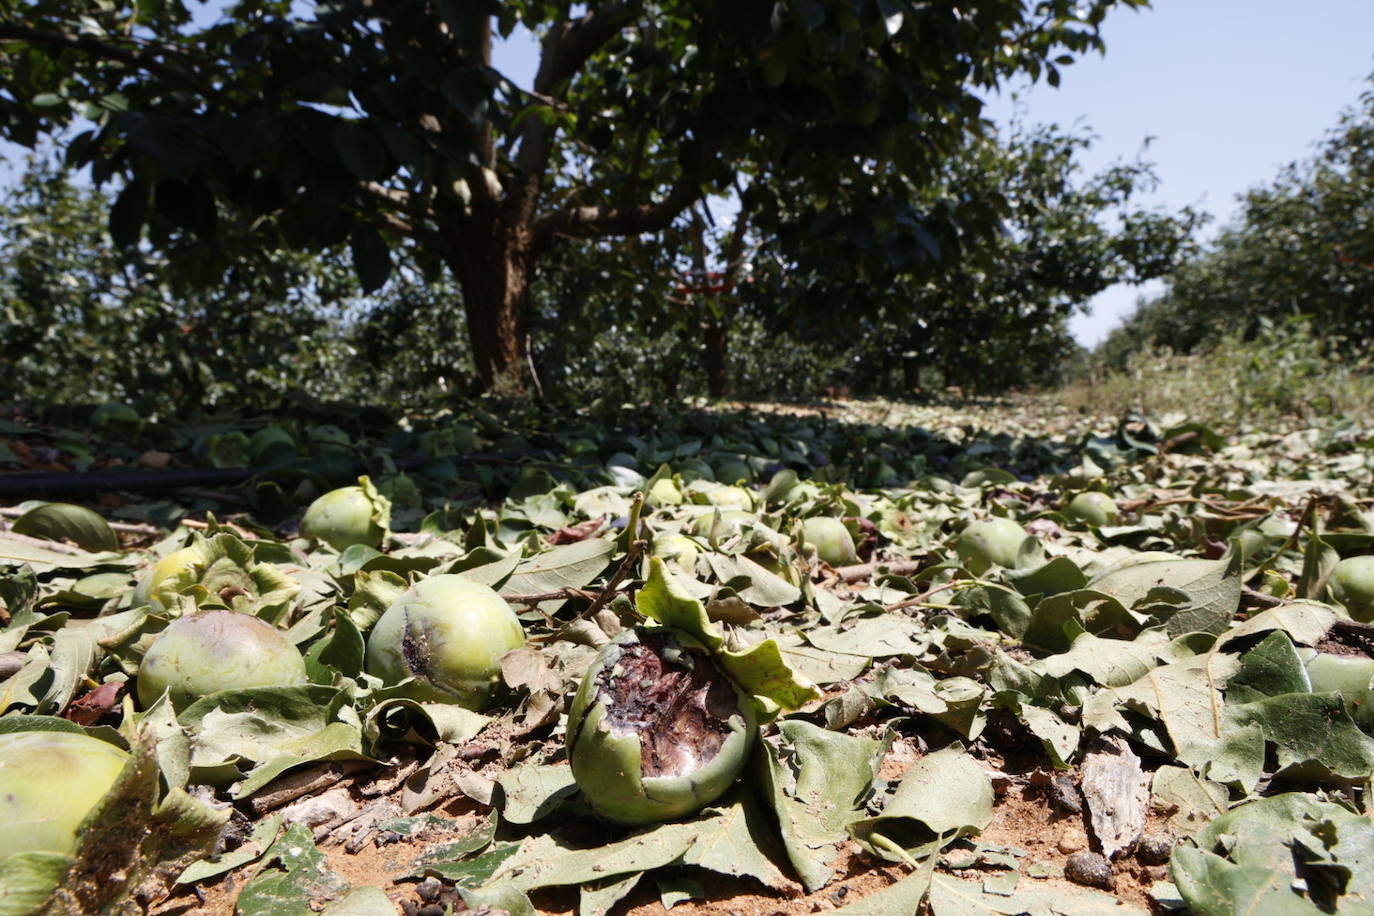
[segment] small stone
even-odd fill
[[[401,900],[400,905],[403,916],[417,916],[418,909],[414,902],[407,900]]]
[[[437,904],[427,904],[418,909],[417,916],[445,916],[445,908]]]
[[[443,889],[443,885],[436,878],[430,877],[417,884],[415,888],[415,892],[420,899],[427,903],[433,903],[438,899],[440,894]]]
[[[1084,829],[1076,825],[1069,825],[1064,828],[1057,843],[1057,847],[1060,852],[1066,854],[1076,853],[1087,848],[1088,844],[1088,838]]]
[[[1067,879],[1079,884],[1100,889],[1110,889],[1112,885],[1112,868],[1104,857],[1099,854],[1088,851],[1081,851],[1070,855],[1065,864],[1064,874]]]
[[[1152,882],[1166,881],[1169,876],[1169,870],[1163,866],[1146,866],[1141,869],[1141,873]]]
[[[1139,862],[1146,865],[1163,865],[1169,861],[1174,844],[1172,838],[1162,834],[1147,834],[1138,841],[1135,854]]]

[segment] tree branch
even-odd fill
[[[219,91],[192,73],[163,62],[147,51],[135,51],[102,41],[90,35],[79,35],[61,32],[51,32],[27,26],[11,24],[0,24],[0,41],[19,41],[79,51],[109,60],[120,62],[162,78],[190,86],[206,97],[224,102]]]
[[[592,206],[573,207],[541,215],[534,223],[535,244],[546,243],[556,237],[575,238],[633,235],[663,230],[681,213],[701,197],[700,184],[689,176],[684,176],[659,203],[612,209]]]
[[[574,20],[565,20],[552,27],[543,41],[540,64],[533,83],[531,96],[550,109],[565,100],[567,82],[583,67],[589,58],[615,36],[641,9],[639,0],[606,4]],[[522,220],[532,220],[552,149],[554,128],[546,119],[533,112],[525,117],[515,164],[520,178],[509,204]]]

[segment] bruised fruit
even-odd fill
[[[358,485],[336,489],[319,497],[308,508],[301,523],[300,530],[303,536],[326,542],[339,551],[360,544],[376,548],[380,546],[389,528],[391,515],[391,502],[374,487],[368,477],[362,476]]]
[[[956,551],[964,567],[976,575],[981,575],[994,565],[1010,568],[1015,568],[1021,546],[1029,536],[1019,523],[1006,518],[996,517],[972,523],[961,533],[956,543]]]
[[[300,653],[283,632],[255,616],[230,610],[211,610],[173,620],[154,640],[141,661],[138,673],[138,698],[146,710],[167,690],[174,709],[181,710],[199,698],[228,689],[301,685],[307,682],[305,663]]]
[[[1096,527],[1114,524],[1119,520],[1119,513],[1115,502],[1104,493],[1088,491],[1077,494],[1063,509],[1063,515]]]
[[[505,653],[524,646],[525,636],[519,620],[504,599],[488,586],[456,574],[429,576],[401,595],[378,620],[367,640],[366,671],[391,686],[413,677],[404,693],[420,702],[454,703],[472,710],[481,710],[489,704],[501,676],[500,659]]]
[[[577,784],[597,812],[611,821],[631,825],[663,821],[694,813],[721,796],[733,783],[749,757],[757,724],[754,698],[719,669],[701,643],[674,629],[637,627],[601,649],[583,679],[570,709],[567,730],[570,762]]]
[[[820,559],[831,566],[836,567],[852,564],[857,561],[856,547],[850,533],[841,520],[829,517],[811,517],[803,520],[802,524],[804,541],[815,548]]]
[[[1329,587],[1332,597],[1343,606],[1354,619],[1367,622],[1374,620],[1374,556],[1357,556],[1341,560],[1329,579]]]
[[[39,852],[69,855],[75,852],[77,828],[113,785],[128,759],[128,753],[102,740],[73,732],[30,731],[0,734],[0,826],[0,863],[14,854]]]

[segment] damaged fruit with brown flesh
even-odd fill
[[[568,725],[569,756],[576,782],[598,813],[611,820],[628,825],[658,822],[691,814],[718,798],[731,786],[748,759],[758,721],[753,698],[716,666],[709,653],[693,638],[667,627],[637,627],[602,649],[589,669],[572,704]]]

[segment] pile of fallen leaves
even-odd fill
[[[129,766],[61,862],[0,861],[0,913],[96,911],[382,914],[457,911],[811,913],[1004,913],[1374,911],[1374,825],[1365,813],[1374,755],[1367,687],[1332,690],[1309,674],[1314,658],[1370,659],[1374,630],[1328,586],[1340,560],[1374,552],[1374,438],[1356,426],[1221,435],[1204,425],[1011,413],[865,408],[864,418],[770,414],[579,418],[557,431],[536,416],[432,418],[364,439],[338,428],[288,422],[134,430],[114,449],[98,435],[9,422],[0,461],[23,470],[22,455],[87,453],[87,468],[135,464],[157,445],[175,464],[261,469],[244,487],[158,498],[104,494],[96,506],[14,501],[0,540],[0,734],[42,729],[80,732],[131,750]],[[564,747],[568,702],[598,650],[642,619],[639,597],[655,560],[735,652],[772,639],[791,675],[820,689],[800,710],[774,709],[735,787],[700,813],[672,823],[628,829],[598,819],[576,788]],[[519,614],[529,643],[504,657],[499,702],[483,713],[410,698],[364,671],[364,639],[386,608],[417,580],[455,572],[495,588]],[[279,628],[305,655],[308,685],[221,691],[182,709],[136,702],[139,664],[153,638],[177,617],[218,607],[256,616]],[[363,467],[395,506],[384,543],[338,550],[295,535],[302,507]],[[958,545],[965,528],[990,516],[1014,520],[1025,537],[991,566]],[[805,537],[805,519],[839,519],[853,542],[853,557],[831,566]],[[153,563],[189,546],[212,558],[200,573],[150,595]],[[1068,511],[1080,493],[1110,496],[1105,516]],[[404,474],[393,457],[424,457]],[[500,462],[453,460],[498,452]]]

